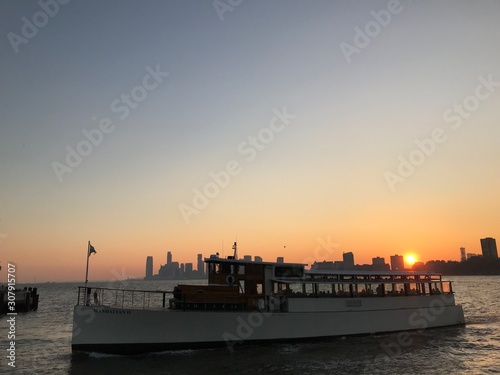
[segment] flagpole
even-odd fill
[[[87,292],[88,274],[89,261],[90,253],[90,241],[88,241],[87,257],[86,268],[85,284],[84,295],[84,305],[88,304],[87,303]]]

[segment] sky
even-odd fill
[[[175,261],[195,263],[197,253],[231,255],[232,242],[238,241],[238,255],[258,255],[271,262],[279,256],[292,263],[342,259],[342,252],[353,251],[356,263],[371,263],[372,257],[413,254],[417,261],[459,260],[462,245],[469,253],[480,253],[480,237],[500,238],[500,129],[498,115],[500,96],[499,1],[271,1],[227,0],[205,1],[93,1],[43,0],[39,2],[2,1],[0,5],[0,240],[1,282],[5,282],[7,263],[15,263],[17,282],[84,281],[88,240],[98,252],[90,258],[89,281],[144,277],[146,256],[153,256],[155,274],[170,250]]]

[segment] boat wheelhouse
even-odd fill
[[[440,274],[421,272],[305,270],[305,264],[277,262],[266,262],[233,257],[223,258],[214,255],[205,259],[208,271],[208,285],[179,284],[171,291],[146,291],[80,287],[78,301],[74,311],[73,350],[115,353],[130,353],[227,345],[231,350],[235,344],[280,341],[308,340],[338,336],[390,332],[465,324],[462,307],[455,304],[452,282],[443,280]]]

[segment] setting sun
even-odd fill
[[[415,257],[412,255],[407,255],[405,258],[406,263],[409,265],[413,265],[415,262]]]

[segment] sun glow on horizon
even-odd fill
[[[406,255],[405,258],[405,263],[410,266],[412,266],[416,261],[416,259],[414,255]]]

